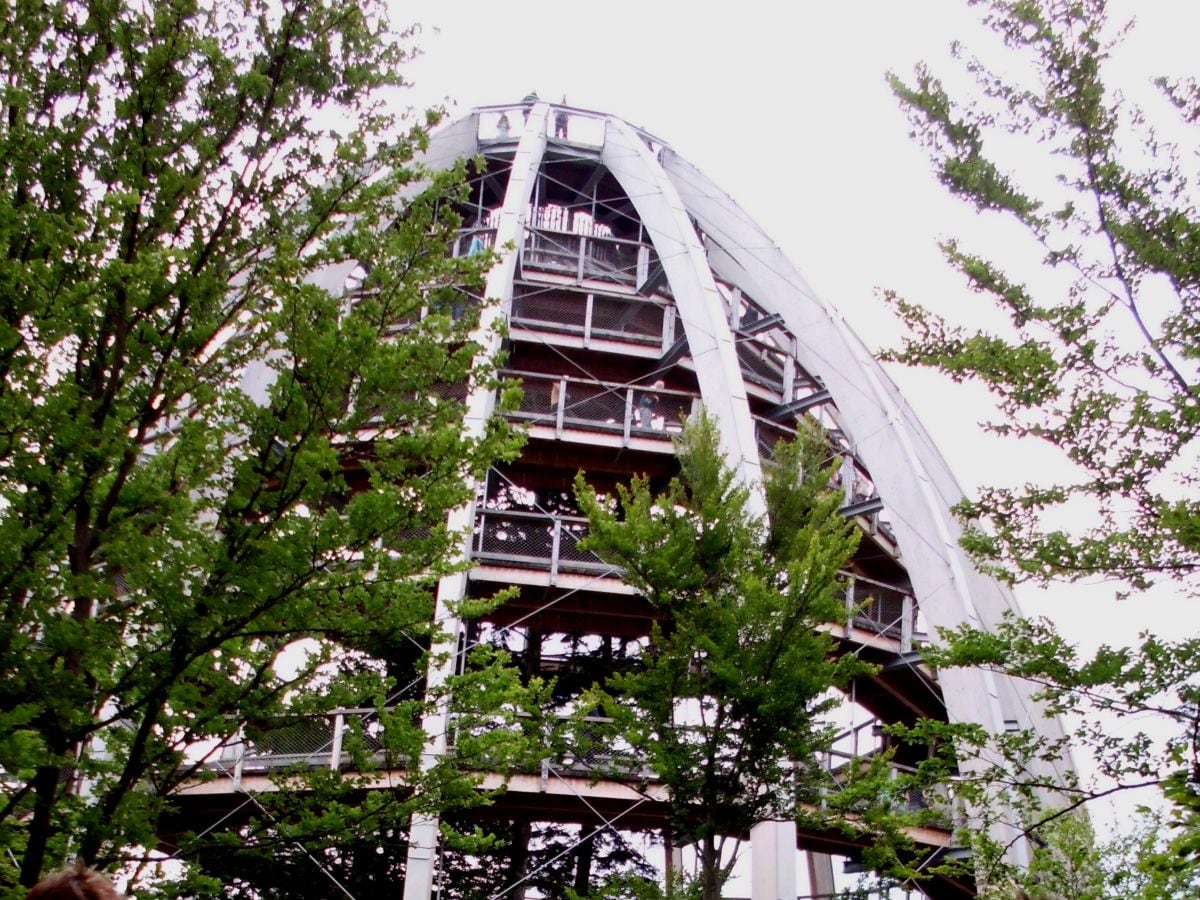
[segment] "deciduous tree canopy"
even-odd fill
[[[911,335],[889,359],[938,368],[955,380],[974,379],[990,388],[1001,415],[990,427],[1002,434],[1046,443],[1062,456],[1062,474],[1030,473],[1023,488],[986,488],[958,509],[969,525],[965,543],[982,565],[1014,581],[1086,580],[1107,600],[1115,589],[1175,588],[1182,603],[1194,602],[1200,561],[1200,506],[1196,499],[1198,430],[1200,426],[1200,170],[1198,166],[1200,87],[1195,80],[1157,81],[1158,95],[1137,109],[1109,77],[1109,64],[1125,30],[1108,19],[1104,0],[1011,2],[990,0],[976,4],[999,41],[998,56],[954,48],[974,88],[954,89],[923,64],[909,82],[892,75],[892,86],[945,187],[981,213],[1014,223],[1043,261],[1041,270],[1022,269],[1020,250],[1000,260],[995,248],[971,249],[965,240],[945,243],[945,255],[977,296],[1000,309],[1006,321],[997,334],[948,322],[920,305],[892,297]],[[1083,657],[1046,622],[1013,621],[995,636],[964,629],[931,657],[940,665],[988,665],[1040,684],[1052,711],[1082,714],[1075,744],[1097,758],[1106,789],[1158,783],[1176,804],[1175,867],[1197,863],[1197,785],[1200,781],[1200,727],[1197,716],[1200,640],[1179,632]],[[1022,759],[1051,750],[1028,735],[1011,735],[1002,742],[1004,764],[986,770],[987,790],[1001,789],[1027,810],[1029,828],[1057,818],[1041,788],[1022,777]],[[1084,788],[1061,793],[1054,804],[1072,806],[1094,795]],[[1142,728],[1147,713],[1167,728]]]
[[[105,866],[144,855],[175,808],[173,792],[238,733],[265,741],[280,711],[312,712],[340,705],[380,708],[387,760],[406,765],[420,749],[421,676],[436,577],[453,565],[444,514],[469,498],[469,481],[512,444],[503,427],[464,438],[456,386],[488,383],[495,369],[469,339],[485,255],[465,260],[446,255],[457,221],[445,211],[463,173],[428,174],[410,164],[432,118],[409,122],[395,116],[410,37],[389,27],[384,3],[191,0],[138,4],[70,0],[5,6],[0,131],[0,827],[0,885],[12,897],[68,855]],[[265,814],[256,806],[238,841],[293,841],[402,823],[413,809],[470,799],[462,778],[434,769],[425,780],[352,807],[335,803],[352,784],[332,776],[317,786],[318,817],[293,798]],[[481,668],[463,709],[492,702],[511,683]],[[181,860],[200,851],[177,834]]]

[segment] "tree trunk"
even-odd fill
[[[592,862],[594,854],[595,832],[591,832],[579,844],[577,848],[574,884],[574,891],[581,896],[586,895],[590,886]]]
[[[716,838],[714,834],[710,833],[704,836],[701,846],[701,900],[720,900],[722,884],[721,861]]]
[[[520,880],[525,876],[528,863],[529,849],[529,844],[532,832],[531,824],[527,822],[519,822],[514,824],[513,837],[505,886],[516,885],[513,889],[507,892],[505,896],[514,900],[523,900],[526,892],[527,883]]]
[[[59,788],[60,768],[56,766],[41,766],[36,772],[33,783],[35,800],[33,814],[28,831],[28,839],[22,856],[20,872],[20,884],[26,887],[31,887],[39,880],[44,863],[52,829],[51,814]]]

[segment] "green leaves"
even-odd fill
[[[1018,225],[1048,271],[1030,270],[1016,254],[1005,260],[964,249],[965,237],[942,248],[975,297],[997,307],[1009,328],[1000,335],[956,326],[916,303],[889,297],[911,334],[900,349],[886,351],[883,358],[938,369],[956,380],[975,379],[992,391],[1000,417],[986,426],[1001,434],[1044,442],[1064,461],[1052,475],[1034,474],[1019,488],[984,488],[956,508],[967,524],[962,544],[985,570],[1011,581],[1107,580],[1137,591],[1162,582],[1191,597],[1200,563],[1195,502],[1200,326],[1196,313],[1197,255],[1196,85],[1157,82],[1178,117],[1159,120],[1131,106],[1108,76],[1108,59],[1125,31],[1109,24],[1104,0],[980,0],[984,21],[1003,43],[1003,73],[955,48],[975,84],[972,90],[953,97],[923,64],[909,84],[892,75],[890,83],[947,188],[977,209],[1000,215]],[[1045,622],[1013,620],[990,634],[966,629],[945,635],[947,646],[930,652],[938,665],[982,665],[1034,682],[1049,711],[1080,716],[1072,740],[1095,758],[1112,789],[1159,783],[1175,806],[1183,886],[1195,871],[1196,853],[1183,848],[1195,832],[1196,682],[1200,667],[1194,638],[1142,636],[1131,648],[1102,648],[1084,659]],[[979,804],[1000,796],[1000,808],[1023,810],[1025,827],[1054,851],[1039,857],[1051,867],[1088,856],[1042,807],[1048,795],[1068,809],[1090,798],[1087,790],[1038,783],[1022,773],[1026,761],[1053,753],[1055,744],[1021,731],[995,740],[946,733],[967,758],[977,758]],[[1164,896],[1161,878],[1119,885],[1058,886],[1057,892],[1090,896]]]
[[[978,84],[975,98],[953,98],[923,65],[910,85],[891,75],[892,86],[947,186],[979,209],[999,212],[1022,226],[1047,263],[1072,278],[1011,277],[1003,264],[946,243],[945,254],[974,292],[1006,312],[1014,329],[1011,337],[963,331],[915,304],[890,298],[912,334],[901,350],[886,352],[883,358],[938,368],[957,380],[975,378],[995,393],[1003,419],[989,426],[1002,433],[1035,438],[1061,450],[1078,476],[1054,498],[1016,489],[971,506],[970,512],[993,537],[973,544],[990,562],[1026,578],[1083,577],[1107,573],[1138,586],[1163,578],[1183,578],[1200,564],[1186,537],[1186,526],[1161,510],[1174,508],[1188,487],[1187,452],[1197,433],[1194,351],[1200,337],[1191,299],[1196,278],[1194,173],[1184,170],[1178,149],[1155,137],[1103,77],[1112,36],[1101,0],[1078,3],[986,3],[985,19],[1025,68],[1007,76],[995,74],[976,58],[966,64]],[[1013,135],[1026,136],[1025,151],[1057,176],[1061,190],[1047,202],[1059,211],[1043,218],[1008,160]],[[1044,517],[1082,500],[1095,504],[1100,527],[1052,533],[1039,526]],[[1011,525],[1006,517],[1015,505],[1028,513]],[[1187,90],[1167,87],[1168,94],[1183,103]],[[1036,171],[1027,159],[1020,171]]]
[[[844,587],[839,574],[857,546],[858,532],[838,511],[841,495],[831,489],[827,450],[818,433],[803,431],[794,445],[779,445],[763,486],[770,522],[748,515],[749,490],[723,461],[714,422],[703,416],[688,424],[679,446],[680,473],[657,497],[643,478],[619,487],[615,504],[596,495],[580,477],[575,484],[580,506],[589,519],[588,537],[580,544],[623,570],[627,581],[645,595],[659,616],[638,666],[596,685],[590,697],[613,719],[613,731],[647,754],[649,765],[672,793],[671,828],[698,841],[706,898],[724,879],[720,846],[724,836],[745,831],[761,819],[796,816],[795,791],[804,781],[788,761],[814,759],[832,737],[823,715],[833,702],[831,692],[868,668],[851,654],[835,659],[832,639],[819,626],[844,614]]]
[[[401,67],[411,51],[380,4],[228,2],[136,5],[75,2],[10,10],[0,47],[6,74],[0,130],[0,730],[5,787],[0,797],[0,888],[18,893],[69,846],[89,861],[119,861],[155,843],[155,828],[202,759],[246,722],[268,723],[288,713],[359,704],[386,706],[395,753],[411,755],[422,707],[410,699],[428,647],[434,584],[458,565],[445,515],[471,497],[469,479],[517,445],[504,423],[493,423],[478,440],[463,436],[461,386],[493,385],[497,368],[469,339],[478,317],[445,315],[445,298],[481,291],[481,261],[447,258],[463,169],[432,175],[410,165],[430,120],[404,123],[391,113],[386,90],[403,85]],[[413,773],[402,815],[465,798]],[[344,273],[367,273],[353,303]],[[406,687],[408,706],[387,707],[383,701]],[[349,832],[373,820],[345,814]],[[324,785],[328,799],[351,785]]]

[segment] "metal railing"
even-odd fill
[[[844,494],[843,515],[865,519],[867,534],[879,535],[893,545],[897,542],[888,519],[888,514],[872,478],[858,460],[847,448],[844,438],[836,431],[826,431],[826,437],[831,442],[830,455],[841,457],[841,462],[830,486]],[[755,415],[756,438],[760,457],[768,463],[775,459],[778,443],[795,439],[796,429]]]
[[[658,263],[657,255],[651,246],[639,242],[549,229],[526,227],[520,255],[521,272],[538,271],[570,276],[577,281],[594,280],[635,287],[645,284]]]
[[[818,791],[816,797],[803,798],[823,804],[831,791],[840,791],[854,768],[863,766],[885,749],[883,732],[884,722],[873,719],[836,735],[830,748],[820,753],[818,764],[828,777],[827,786]],[[949,828],[951,824],[953,804],[948,786],[942,785],[933,786],[904,783],[905,778],[917,772],[916,768],[889,761],[887,767],[891,787],[885,787],[876,798],[892,810],[913,813],[928,812],[932,815],[927,824]]]
[[[495,245],[496,229],[483,227],[464,228],[455,241],[452,248],[452,255],[456,257],[466,257],[492,249]]]
[[[523,567],[547,568],[552,578],[561,572],[615,572],[615,568],[588,551],[581,550],[576,544],[587,534],[587,519],[580,517],[558,516],[526,511],[482,509],[477,514],[471,541],[470,555],[472,559]]]
[[[895,639],[900,642],[900,653],[912,652],[914,641],[924,637],[919,626],[919,610],[913,594],[898,587],[853,574],[848,580],[845,599],[847,627],[858,627],[879,635]]]
[[[508,369],[503,376],[522,380],[524,390],[519,408],[511,414],[516,418],[554,428],[558,437],[567,429],[609,433],[621,436],[626,447],[634,436],[668,441],[682,432],[684,421],[696,411],[700,400],[697,394],[649,387],[599,382]]]
[[[542,330],[583,336],[585,344],[593,340],[605,340],[660,347],[664,344],[668,317],[674,310],[662,303],[631,297],[620,297],[568,289],[518,289],[512,301],[511,323]]]
[[[604,145],[606,130],[606,115],[553,103],[549,113],[546,130],[547,137],[575,145],[599,148]],[[486,145],[516,141],[533,106],[533,102],[491,106],[477,109],[477,134],[481,143]]]
[[[339,708],[323,714],[299,715],[255,729],[253,737],[236,736],[209,767],[230,776],[237,790],[246,774],[265,774],[299,767],[313,769],[350,770],[367,759],[376,764],[402,766],[410,761],[388,757],[383,722],[374,708]],[[543,784],[554,775],[646,781],[658,780],[645,754],[615,732],[612,719],[593,715],[581,718],[558,715],[560,726],[544,736],[546,751],[538,767]],[[815,799],[819,802],[831,790],[839,790],[850,768],[869,760],[884,749],[881,721],[871,720],[839,733],[813,762],[827,776]],[[944,788],[919,789],[903,785],[888,800],[895,807],[911,811],[950,808],[948,793]],[[447,738],[451,749],[465,743],[462,719],[453,722]],[[889,766],[896,781],[915,770],[892,762]],[[511,722],[503,724],[478,723],[469,727],[481,734],[495,727],[514,727]],[[684,726],[683,730],[696,732],[704,743],[705,729]],[[472,762],[486,766],[486,759],[478,758]],[[515,728],[526,729],[519,719]]]
[[[237,735],[223,747],[212,767],[229,773],[237,784],[245,773],[263,773],[292,767],[342,769],[351,765],[361,752],[379,761],[384,760],[383,725],[375,708],[339,708],[328,712],[294,716]]]
[[[754,340],[739,339],[736,345],[743,376],[748,381],[760,385],[783,399],[786,388],[785,380],[787,353]]]

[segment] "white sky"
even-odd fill
[[[458,0],[393,0],[396,22],[421,22],[423,56],[408,69],[416,86],[408,98],[417,108],[447,99],[460,115],[477,105],[516,102],[533,89],[544,99],[616,114],[662,138],[733,197],[770,234],[820,295],[837,306],[872,349],[895,340],[898,331],[875,290],[884,286],[945,312],[979,305],[942,261],[936,246],[939,237],[979,235],[990,255],[1003,259],[1005,235],[948,197],[931,175],[925,155],[908,137],[908,125],[883,80],[887,69],[906,75],[923,58],[948,74],[947,47],[955,37],[974,48],[990,40],[965,2],[877,0],[749,0],[720,4],[699,0],[611,0],[589,3],[531,0],[484,4]],[[978,428],[980,394],[951,388],[935,373],[892,372],[964,485],[1036,479],[1038,472],[1011,466],[1012,454],[989,444]],[[1196,0],[1113,0],[1113,20],[1139,20],[1121,55],[1121,85],[1131,93],[1145,88],[1153,74],[1184,75],[1193,72],[1200,6]],[[1028,589],[1018,592],[1026,609],[1051,614],[1071,637],[1086,642],[1130,643],[1141,629],[1172,632],[1170,591],[1160,603],[1111,604],[1111,586],[1055,590],[1052,604]]]

